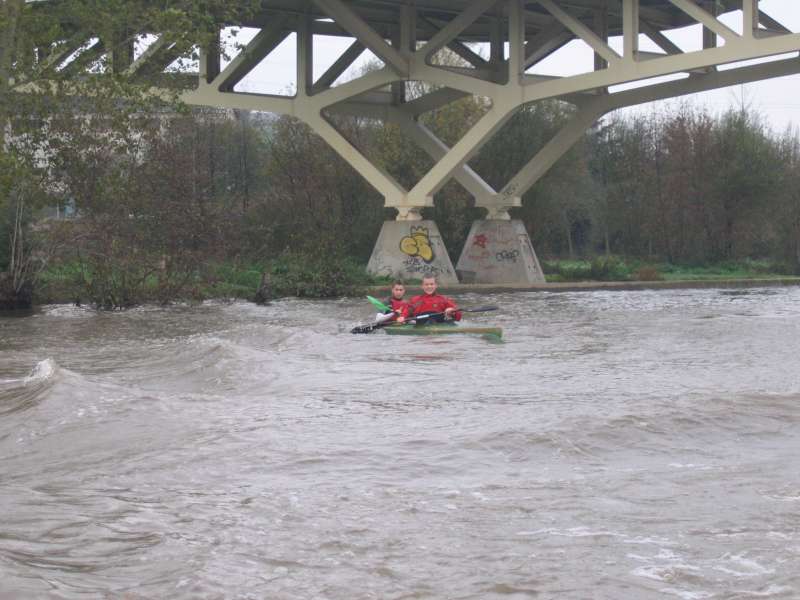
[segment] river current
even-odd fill
[[[239,302],[103,313],[70,306],[48,306],[27,317],[0,318],[0,598],[117,598],[128,600],[172,598],[345,599],[694,599],[800,598],[800,287],[736,290],[548,292],[456,296],[461,305],[498,304],[501,312],[467,315],[465,322],[503,326],[506,340],[499,344],[471,336],[417,337],[348,334],[374,314],[363,298],[327,301],[282,300],[265,307]]]

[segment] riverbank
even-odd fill
[[[509,284],[453,284],[440,286],[439,291],[446,294],[455,295],[471,293],[520,292],[546,292],[615,291],[682,289],[756,288],[800,286],[800,277],[781,277],[775,278],[650,281],[601,281],[555,282],[531,285]],[[235,286],[222,286],[209,290],[201,296],[181,299],[201,303],[206,300],[242,300],[253,301],[257,288],[250,286],[239,285]],[[391,285],[387,284],[365,286],[363,293],[374,295],[389,295]],[[75,298],[66,296],[58,298],[52,296],[37,304],[75,304]],[[409,296],[421,291],[421,286],[412,283],[407,286]]]
[[[122,273],[90,273],[83,271],[74,263],[54,266],[46,271],[35,291],[34,304],[83,304],[105,308],[123,308],[143,304],[166,304],[174,302],[200,303],[206,300],[267,300],[282,297],[299,297],[320,298],[358,296],[366,293],[380,295],[388,293],[391,279],[373,277],[365,272],[362,266],[352,259],[310,259],[305,256],[291,256],[264,263],[207,265],[190,275],[172,273],[169,277],[159,274],[145,276],[132,285],[131,278]],[[775,265],[751,260],[707,267],[687,267],[600,258],[592,261],[542,261],[548,282],[539,284],[458,284],[441,286],[442,292],[450,294],[499,291],[572,291],[704,288],[734,288],[799,285],[800,277],[780,273]],[[419,281],[407,281],[410,294],[419,290]]]
[[[786,265],[772,261],[747,259],[702,266],[689,266],[629,259],[613,256],[603,256],[588,260],[543,260],[541,264],[547,281],[539,284],[460,284],[440,286],[441,292],[452,294],[473,292],[512,291],[565,291],[620,290],[711,288],[737,288],[800,285],[800,276],[790,275],[791,269]],[[378,285],[371,288],[372,292],[381,293],[388,291],[388,286]],[[412,282],[407,286],[411,292],[419,288],[418,282]]]
[[[571,292],[578,291],[596,291],[600,290],[617,291],[671,289],[689,289],[744,288],[800,286],[800,277],[776,277],[774,278],[730,279],[651,281],[601,281],[555,282],[529,285],[509,284],[455,284],[440,286],[439,291],[450,294],[528,291]],[[389,293],[390,286],[386,285],[370,286],[368,293],[373,294]],[[420,286],[412,284],[407,286],[410,293],[421,290]]]
[[[228,262],[208,263],[188,269],[153,268],[132,270],[91,268],[74,261],[51,265],[42,275],[34,291],[34,304],[56,304],[69,303],[90,305],[108,309],[121,309],[143,304],[167,304],[175,302],[189,302],[198,303],[208,300],[226,299],[264,302],[283,297],[329,298],[359,295],[366,287],[385,281],[367,274],[362,264],[349,257],[330,257],[294,253],[257,263]]]

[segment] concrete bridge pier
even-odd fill
[[[490,212],[487,219],[478,220],[473,223],[456,267],[454,268],[435,221],[421,219],[416,211],[402,212],[398,220],[384,222],[372,253],[367,269],[373,274],[406,279],[419,279],[427,275],[435,275],[442,284],[463,283],[497,283],[532,284],[545,282],[544,275],[524,224],[520,219],[512,220],[506,210]]]
[[[526,284],[545,283],[545,278],[524,224],[521,220],[491,218],[474,221],[457,264],[457,273],[462,283],[505,283]]]
[[[384,221],[366,270],[373,274],[406,279],[420,279],[424,276],[435,275],[441,284],[453,284],[459,281],[436,223],[431,220],[405,220]]]
[[[399,211],[396,220],[384,222],[370,258],[367,269],[371,274],[404,279],[420,279],[425,276],[433,275],[443,284],[458,283],[458,278],[440,234],[438,227],[434,221],[422,219],[420,212],[422,207],[394,206]]]

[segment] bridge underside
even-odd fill
[[[781,23],[781,15],[765,13],[754,0],[267,0],[262,11],[245,23],[259,31],[240,53],[224,66],[218,43],[196,48],[200,65],[182,99],[192,105],[254,110],[291,115],[305,122],[384,196],[386,206],[397,210],[397,221],[385,223],[369,269],[406,278],[434,272],[451,281],[457,277],[432,221],[421,221],[421,209],[432,206],[435,193],[454,177],[487,212],[488,224],[477,223],[459,262],[459,270],[475,282],[536,282],[544,279],[525,230],[509,219],[508,209],[521,205],[521,198],[600,116],[619,108],[694,92],[800,73],[800,35]],[[500,189],[493,189],[467,163],[521,106],[546,99],[560,100],[575,106],[571,120]],[[104,40],[81,32],[42,62],[42,69],[81,68],[107,54],[110,67],[144,79],[155,75],[187,81],[187,73],[167,69],[181,56],[176,43],[155,31],[141,31],[123,40]],[[335,115],[352,115],[396,124],[433,158],[434,166],[409,189],[353,146],[335,127]],[[288,37],[294,36],[296,51],[296,89],[291,97],[238,91],[236,87]],[[487,112],[451,148],[420,122],[420,116],[469,95],[486,98]],[[582,74],[558,76],[536,75],[536,68],[547,58],[575,41],[591,48],[595,65]],[[321,75],[315,69],[315,36],[335,36],[349,39],[347,49]],[[368,50],[382,63],[382,67],[342,83],[345,74]],[[671,29],[696,25],[696,43],[686,48],[670,39]],[[409,95],[407,81],[426,83],[424,95]],[[152,40],[137,58],[133,53],[135,40]],[[85,48],[65,67],[61,61],[80,47]],[[441,55],[447,51],[459,59],[442,62]],[[510,259],[522,262],[519,269],[506,268]]]

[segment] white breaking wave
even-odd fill
[[[53,359],[49,358],[37,363],[28,375],[23,380],[23,384],[28,385],[34,383],[39,383],[49,379],[57,372],[57,365]]]

